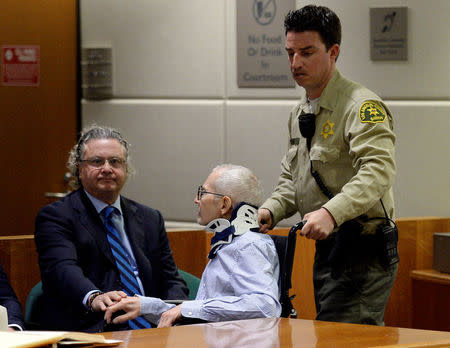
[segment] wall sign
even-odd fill
[[[370,45],[371,60],[375,61],[386,60],[407,60],[407,7],[392,7],[388,8],[370,8]]]
[[[280,87],[295,88],[295,82],[291,75],[284,43],[284,29],[283,24],[285,16],[289,10],[295,9],[295,0],[236,0],[237,26],[237,61],[238,87]]]
[[[1,83],[6,86],[39,86],[40,74],[40,46],[32,45],[4,45],[2,48],[2,56],[1,60],[2,64]]]

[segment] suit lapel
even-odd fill
[[[139,214],[137,206],[132,202],[125,198],[121,196],[121,206],[123,214],[124,219],[125,231],[128,237],[130,244],[131,245],[136,258],[138,258],[137,254],[139,254],[140,250],[139,245],[143,245],[145,242],[143,227],[143,223],[141,214]]]
[[[146,293],[148,285],[151,284],[151,262],[142,250],[150,248],[146,244],[147,243],[145,236],[146,231],[145,230],[143,218],[138,208],[135,203],[121,196],[121,206],[124,217],[125,229],[138,267],[140,278],[143,284]]]
[[[79,196],[75,196],[74,205],[73,205],[78,215],[78,219],[85,229],[90,233],[97,244],[99,248],[110,261],[115,265],[116,265],[114,257],[112,254],[106,235],[107,231],[100,217],[95,208],[87,196],[84,192],[82,188],[78,190]]]

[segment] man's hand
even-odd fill
[[[118,302],[122,301],[120,300],[127,297],[127,294],[122,291],[112,291],[96,296],[91,305],[92,310],[95,312],[101,311],[105,311],[109,306],[117,302]],[[94,294],[90,295],[93,296]]]
[[[124,298],[108,307],[106,310],[104,318],[108,325],[109,323],[110,325],[112,317],[114,313],[121,310],[125,312],[125,314],[120,315],[113,319],[112,322],[113,324],[117,324],[125,322],[129,320],[137,318],[140,314],[141,303],[140,299],[137,295],[132,297],[128,297]]]
[[[321,240],[326,239],[333,230],[335,225],[335,221],[332,215],[324,208],[319,209],[304,215],[303,220],[307,220],[307,222],[299,233],[309,239],[317,240]]]
[[[267,233],[270,229],[272,226],[273,220],[272,222],[272,217],[271,213],[268,209],[264,208],[260,208],[258,211],[258,223],[260,227],[259,233]]]
[[[171,326],[182,317],[181,312],[181,305],[179,305],[167,311],[162,314],[158,325],[158,328],[166,327],[170,327]]]

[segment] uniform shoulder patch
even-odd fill
[[[384,108],[380,106],[377,102],[373,101],[365,101],[361,106],[359,110],[359,117],[361,122],[364,123],[381,123],[385,121],[387,117]]]

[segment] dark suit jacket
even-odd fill
[[[8,316],[8,324],[17,324],[23,329],[25,328],[22,313],[21,306],[12,287],[11,286],[3,269],[0,263],[0,305],[6,307]]]
[[[44,311],[42,319],[47,329],[60,330],[105,331],[103,313],[88,313],[82,302],[85,295],[91,290],[98,289],[104,292],[115,290],[122,290],[119,273],[106,236],[106,229],[100,217],[82,188],[64,198],[41,209],[36,218],[35,240],[38,252],[44,295]],[[139,273],[146,295],[163,299],[187,299],[188,290],[175,265],[161,214],[155,210],[121,196],[121,204],[125,225],[125,229],[138,265]],[[110,330],[118,330],[116,326]]]

